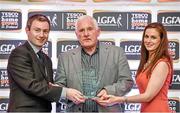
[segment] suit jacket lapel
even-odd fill
[[[33,61],[34,59],[37,64],[42,74],[46,80],[48,80],[46,76],[45,71],[43,68],[43,67],[38,58],[36,54],[28,42],[25,42],[25,45],[31,53]]]
[[[80,46],[72,52],[73,56],[72,54],[72,59],[73,67],[75,67],[75,72],[78,78],[80,84],[82,84],[81,77],[82,66],[81,65],[81,47]],[[80,89],[82,90],[81,87]],[[78,82],[78,81],[77,80],[77,82]]]
[[[49,77],[51,76],[49,76],[50,74],[49,69],[49,65],[50,65],[46,56],[45,57],[45,53],[43,54],[45,61],[44,62],[44,66],[43,68],[42,63],[40,67],[43,72],[43,75],[47,81],[51,81]],[[38,58],[38,60],[39,60],[39,59]],[[50,68],[51,68],[51,67],[50,66]]]
[[[72,57],[73,61],[72,59],[73,63],[73,64],[77,72],[80,70],[81,70],[81,47],[79,47],[73,51],[72,54],[73,54]]]
[[[97,80],[101,83],[102,82],[100,82],[103,76],[103,75],[107,61],[108,55],[108,47],[107,47],[102,44],[100,44],[99,49],[100,47],[99,54],[99,63],[100,61],[99,67],[100,65],[99,72],[99,80]]]

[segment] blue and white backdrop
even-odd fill
[[[25,28],[27,19],[30,15],[37,13],[41,13],[46,15],[51,22],[52,29],[49,37],[49,41],[43,46],[43,51],[51,57],[53,64],[54,74],[56,71],[58,54],[61,52],[65,52],[73,48],[79,47],[74,32],[74,23],[77,19],[79,17],[83,15],[90,15],[94,17],[97,21],[99,26],[102,30],[99,40],[104,43],[119,46],[123,48],[127,56],[129,65],[130,65],[132,77],[135,78],[136,71],[138,67],[140,55],[140,46],[142,35],[143,30],[145,26],[149,23],[154,22],[162,22],[168,31],[169,44],[169,48],[172,52],[173,63],[174,67],[174,72],[172,85],[168,91],[169,103],[170,107],[175,112],[179,112],[180,107],[179,103],[180,93],[180,65],[179,58],[180,22],[180,0],[0,0],[0,112],[7,110],[9,94],[9,85],[6,68],[9,55],[14,48],[24,43],[27,38],[24,28]],[[139,113],[140,104],[136,103],[129,103],[124,105],[125,112],[132,112]],[[139,93],[135,84],[132,90],[126,95],[133,95]],[[52,113],[56,111],[55,103],[52,103],[53,107]]]

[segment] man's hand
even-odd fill
[[[124,101],[124,97],[120,97],[112,95],[108,95],[103,98],[105,99],[101,99],[99,98],[95,101],[99,103],[98,104],[102,105],[103,106],[111,106],[115,104],[120,103]]]
[[[49,86],[60,87],[58,84],[54,84],[50,82],[49,81]]]
[[[76,104],[84,103],[85,102],[85,98],[81,92],[75,89],[69,88],[67,88],[66,97],[70,100],[74,102]]]
[[[97,97],[98,97],[103,100],[106,98],[107,94],[107,93],[106,89],[102,89],[97,95]]]
[[[97,103],[101,105],[101,103],[100,102],[104,100],[107,100],[108,94],[107,96],[107,91],[104,89],[103,89],[96,95],[98,96],[92,99],[93,100],[97,102]]]

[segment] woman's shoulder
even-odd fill
[[[159,68],[159,66],[162,67],[169,67],[170,63],[170,61],[168,59],[168,58],[163,57],[165,58],[160,58],[155,64],[153,67],[154,68],[158,66]]]
[[[168,63],[169,61],[169,59],[165,57],[161,58],[155,63],[157,64],[163,62]]]

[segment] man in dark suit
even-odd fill
[[[28,19],[26,28],[25,28],[28,39],[24,44],[14,49],[11,54],[8,60],[8,64],[7,68],[10,85],[10,96],[9,101],[8,112],[50,112],[51,110],[51,102],[58,102],[61,96],[62,89],[63,88],[54,84],[53,83],[53,76],[52,63],[50,58],[45,54],[41,51],[42,47],[46,42],[48,39],[48,37],[50,29],[50,23],[47,17],[46,16],[37,14],[32,16]]]
[[[57,74],[55,77],[55,82],[58,84],[62,84],[66,86],[66,90],[71,88],[71,92],[68,94],[72,101],[68,101],[67,111],[74,112],[118,112],[122,111],[120,103],[109,107],[104,107],[98,104],[99,100],[103,99],[106,95],[110,94],[122,96],[126,94],[131,89],[133,85],[133,81],[131,77],[129,66],[125,55],[123,51],[120,47],[115,46],[105,45],[99,42],[97,38],[100,34],[100,30],[95,19],[87,15],[80,17],[77,21],[75,25],[75,32],[77,37],[80,44],[78,48],[60,54],[58,60]]]

